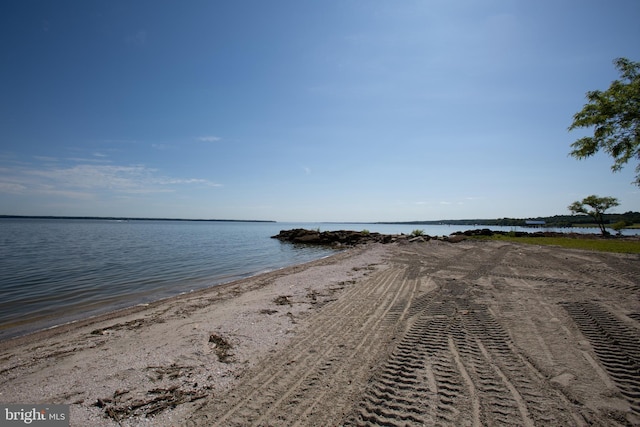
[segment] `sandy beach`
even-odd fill
[[[435,240],[415,243],[373,244],[350,249],[327,258],[63,326],[0,343],[0,403],[70,404],[71,426],[233,426],[428,425],[611,426],[640,425],[640,256],[602,253],[530,245],[466,240],[455,244]]]

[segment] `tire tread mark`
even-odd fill
[[[272,358],[267,366],[280,366],[271,370],[255,367],[236,388],[233,393],[208,402],[190,420],[190,425],[265,425],[268,419],[274,419],[279,424],[290,424],[306,409],[295,402],[318,402],[310,398],[328,373],[333,372],[340,363],[349,363],[355,347],[368,346],[364,354],[372,354],[370,348],[375,342],[374,336],[377,328],[399,298],[397,286],[404,270],[391,268],[371,276],[358,287],[350,287],[343,297],[326,305],[312,316],[314,327],[294,339],[290,346],[281,353],[274,355],[276,364]],[[345,337],[344,328],[354,331],[349,342],[343,343],[340,337]],[[343,322],[335,322],[335,318],[342,318]]]
[[[640,416],[640,341],[636,332],[599,305],[593,302],[566,302],[561,304],[572,318],[582,333],[592,345],[594,352],[607,373],[611,378],[630,405],[631,411]]]

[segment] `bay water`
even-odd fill
[[[390,234],[410,233],[415,229],[422,229],[428,235],[448,235],[455,231],[483,227],[442,225],[301,223],[135,220],[3,218],[0,222],[0,340],[85,317],[173,296],[328,256],[336,251],[329,248],[283,243],[270,237],[284,229],[301,228],[328,230],[366,230]]]

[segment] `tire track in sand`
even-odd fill
[[[631,411],[640,416],[640,339],[636,331],[630,328],[605,309],[593,302],[567,302],[562,304],[583,334],[591,344],[595,353],[609,375],[617,385],[621,393],[629,403]]]
[[[456,425],[521,425],[525,426],[542,425],[572,425],[554,390],[544,384],[516,354],[504,354],[503,350],[489,334],[472,330],[467,323],[476,321],[462,319],[464,311],[458,310],[451,304],[451,316],[435,315],[423,315],[414,324],[397,347],[380,374],[374,378],[357,412],[346,425],[384,426]],[[439,306],[439,313],[445,307]]]
[[[535,426],[588,425],[578,402],[564,395],[562,390],[534,367],[525,353],[517,347],[491,308],[486,285],[498,264],[510,254],[511,246],[473,246],[447,247],[445,255],[433,260],[428,257],[429,245],[401,248],[386,270],[380,271],[344,290],[339,299],[324,306],[306,319],[305,324],[287,346],[260,363],[239,381],[229,394],[216,396],[193,414],[187,425],[247,426],[323,426],[330,425],[359,426],[414,426],[433,425],[456,426],[504,425]],[[591,315],[603,319],[599,327],[614,335],[615,323],[590,309]],[[609,368],[613,373],[621,362],[608,354]],[[634,376],[624,369],[616,378],[620,382]],[[627,345],[626,351],[633,356],[640,353],[635,345]],[[637,389],[627,385],[628,394],[633,400]],[[579,323],[588,324],[576,314]]]
[[[416,298],[408,313],[412,316],[408,330],[378,374],[373,377],[362,400],[344,425],[371,426],[411,426],[434,425],[465,426],[493,425],[552,426],[574,425],[579,417],[564,396],[546,382],[541,374],[530,365],[514,346],[507,333],[497,321],[486,306],[473,302],[474,286],[473,281],[491,273],[490,265],[505,253],[501,251],[488,259],[475,261],[480,268],[467,274],[464,280],[445,280],[436,291]]]
[[[313,420],[312,424],[318,425],[335,423],[341,416],[340,408],[350,409],[350,402],[344,397],[357,392],[360,385],[367,377],[372,366],[376,365],[386,350],[385,340],[391,340],[402,316],[406,312],[417,283],[417,279],[411,279],[405,266],[396,266],[371,276],[367,279],[348,288],[339,300],[328,304],[308,319],[310,326],[300,333],[287,348],[253,369],[230,394],[210,401],[189,419],[186,425],[218,425],[223,426],[281,425],[307,424],[307,420]]]

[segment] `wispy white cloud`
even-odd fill
[[[77,163],[111,163],[108,159],[100,157],[96,158],[78,157],[71,157],[66,159],[67,161],[71,161]]]
[[[178,192],[182,188],[203,188],[219,187],[223,185],[201,178],[180,178],[163,176],[158,170],[141,165],[112,165],[85,163],[71,166],[62,166],[49,163],[37,165],[0,167],[0,193],[12,194],[56,196],[77,199],[88,199],[109,196],[133,195]]]
[[[108,145],[133,145],[142,144],[143,142],[138,140],[126,139],[106,139],[99,141],[102,143]]]
[[[197,140],[203,142],[217,142],[222,140],[222,138],[215,136],[200,136],[202,137],[198,137]]]
[[[184,179],[168,178],[158,179],[158,183],[165,185],[174,185],[172,184],[181,185],[198,184],[209,187],[221,187],[222,184],[217,183],[204,179]]]
[[[59,159],[55,157],[45,156],[34,156],[34,159],[45,162],[57,162]]]
[[[74,191],[70,190],[58,189],[52,186],[43,185],[43,186],[34,190],[29,190],[28,194],[34,194],[44,196],[49,196],[58,198],[62,198],[80,200],[88,201],[96,198],[94,194],[90,192],[86,191]]]
[[[0,182],[0,193],[19,194],[23,192],[27,189],[25,186],[17,183],[7,182]]]
[[[126,192],[144,188],[149,181],[149,177],[155,170],[146,168],[142,166],[122,166],[100,165],[81,164],[75,166],[64,168],[32,169],[23,171],[24,175],[37,178],[43,178],[55,185],[63,187],[105,189],[109,189]]]

